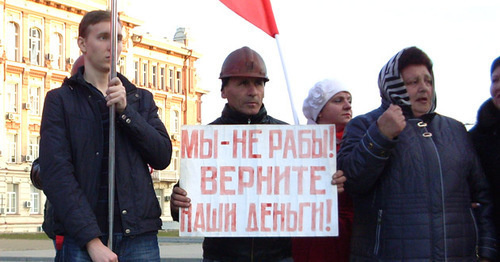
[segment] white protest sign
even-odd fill
[[[336,169],[335,125],[307,125],[303,126],[283,125],[214,125],[202,126],[182,126],[180,186],[186,190],[192,202],[191,208],[179,209],[180,236],[338,236],[337,187],[331,185],[331,178]]]

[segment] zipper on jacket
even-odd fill
[[[473,213],[473,212],[472,208],[469,208],[470,213],[472,218],[475,230],[475,250],[476,258],[479,258],[479,233],[477,225],[477,222]],[[479,206],[478,208],[480,208]]]
[[[435,151],[439,167],[439,175],[441,186],[441,203],[443,210],[442,209],[443,228],[443,232],[444,250],[444,254],[445,260],[443,261],[448,261],[448,257],[447,236],[447,232],[446,219],[447,221],[446,214],[446,210],[444,190],[444,183],[443,178],[442,167],[439,152],[434,141],[432,140],[431,140]],[[424,131],[428,132],[428,129]]]
[[[379,250],[380,240],[380,235],[382,219],[383,211],[384,210],[380,209],[378,211],[377,221],[376,232],[376,236],[374,250],[374,255],[377,255]]]

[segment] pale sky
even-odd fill
[[[477,109],[489,96],[491,61],[500,55],[500,1],[496,0],[437,0],[379,0],[338,1],[316,0],[271,0],[280,36],[280,42],[291,86],[294,103],[301,125],[306,123],[302,113],[302,103],[309,89],[316,82],[325,78],[335,78],[341,81],[352,91],[354,116],[363,114],[381,105],[377,81],[379,71],[392,56],[405,47],[416,46],[426,52],[433,61],[438,102],[436,112],[467,123],[475,122]],[[218,78],[223,61],[231,51],[246,45],[260,53],[266,62],[270,80],[266,85],[264,103],[270,115],[293,124],[293,117],[288,97],[287,89],[276,40],[234,13],[219,1],[215,0],[131,0],[131,6],[124,12],[145,22],[143,28],[156,36],[172,39],[177,27],[187,27],[193,39],[189,46],[203,55],[196,65],[201,87],[211,92],[203,98],[202,111],[202,123],[207,124],[219,116],[225,102],[220,96],[220,82]]]

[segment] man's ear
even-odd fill
[[[77,42],[80,49],[82,53],[86,53],[86,46],[85,39],[82,37],[78,37],[78,41]]]

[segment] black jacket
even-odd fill
[[[489,99],[481,106],[478,112],[477,121],[476,125],[470,130],[470,132],[475,148],[480,158],[482,165],[491,187],[496,190],[492,190],[495,209],[494,210],[494,217],[497,234],[497,241],[500,241],[500,158],[500,110],[495,107],[491,99]]]
[[[100,112],[89,83],[83,80],[83,66],[78,73],[65,81],[61,87],[48,92],[45,101],[41,126],[40,159],[41,177],[45,193],[53,206],[55,233],[70,236],[82,247],[90,240],[102,235],[96,220],[95,211],[100,180],[103,149],[103,134]],[[161,210],[154,191],[152,179],[148,169],[148,164],[153,168],[159,170],[166,168],[170,164],[172,148],[170,139],[164,125],[158,117],[156,105],[150,92],[137,88],[124,77],[118,75],[127,92],[127,106],[121,115],[117,115],[115,136],[116,146],[115,159],[116,166],[115,170],[116,192],[124,235],[134,235],[156,231],[161,228]]]
[[[291,239],[287,237],[205,237],[203,244],[203,258],[219,261],[278,261],[292,256],[291,249]],[[216,125],[231,124],[288,124],[268,115],[264,106],[262,106],[258,114],[251,116],[243,115],[233,110],[226,104],[221,116],[210,124]]]

